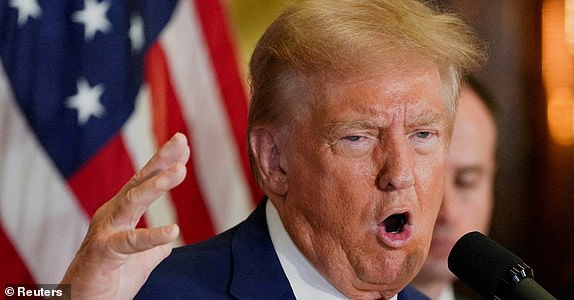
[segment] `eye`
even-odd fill
[[[418,145],[428,145],[433,144],[433,143],[436,139],[438,137],[435,131],[427,130],[419,130],[421,131],[416,131],[410,135],[410,137],[411,141]]]
[[[347,136],[343,137],[343,139],[351,142],[357,142],[366,137],[358,135],[349,135],[351,136]]]
[[[413,132],[409,137],[411,144],[419,153],[424,154],[431,153],[438,148],[437,147],[441,144],[441,140],[439,138],[437,131],[429,130],[419,130]]]
[[[426,139],[430,138],[433,134],[432,132],[428,131],[419,131],[414,134],[417,138],[422,139]]]
[[[361,157],[369,153],[377,142],[377,138],[367,133],[363,134],[362,132],[361,134],[351,133],[353,134],[343,135],[336,140],[336,142],[332,144],[333,149],[338,153],[344,156],[349,157]]]

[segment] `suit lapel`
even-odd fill
[[[233,272],[230,290],[230,294],[240,299],[249,299],[265,297],[280,299],[295,299],[294,295],[288,280],[281,266],[272,244],[268,231],[266,219],[265,206],[267,199],[263,199],[254,212],[240,225],[232,240],[231,248],[233,260]]]
[[[232,239],[231,246],[233,265],[233,271],[229,294],[239,299],[259,299],[263,298],[276,299],[296,299],[278,258],[273,247],[268,230],[266,218],[265,206],[268,201],[266,197],[258,206],[254,212],[239,226],[236,233]],[[411,286],[407,286],[398,296],[398,300],[411,300],[418,299],[422,300],[429,299]]]
[[[430,300],[430,299],[410,285],[409,284],[406,288],[401,291],[398,295],[398,300]]]

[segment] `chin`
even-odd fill
[[[391,252],[400,252],[400,255],[393,257],[393,264],[389,264],[387,269],[383,271],[389,272],[390,269],[392,275],[386,278],[388,282],[392,282],[392,286],[393,290],[399,291],[403,289],[408,283],[412,281],[423,265],[425,257],[425,252],[421,249],[416,249],[415,251],[401,250],[395,250]]]

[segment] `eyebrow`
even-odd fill
[[[337,137],[342,132],[352,129],[365,129],[370,130],[379,128],[379,126],[370,121],[366,120],[356,120],[354,121],[338,121],[329,123],[324,126],[322,131],[326,134],[326,136],[330,138]]]
[[[332,139],[338,137],[343,131],[360,129],[367,130],[377,130],[382,126],[369,120],[354,120],[352,121],[337,121],[328,123],[322,127],[322,131],[327,138]],[[447,119],[444,115],[428,110],[426,110],[419,113],[415,116],[413,121],[406,125],[409,127],[415,127],[424,125],[437,124],[445,125],[448,124]]]
[[[432,111],[426,110],[419,113],[413,118],[414,120],[408,124],[406,125],[411,126],[416,126],[434,124],[441,124],[445,125],[449,123],[446,116],[442,114]]]

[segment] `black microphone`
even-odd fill
[[[557,300],[533,279],[533,270],[517,256],[486,236],[478,232],[471,232],[466,234],[457,241],[450,253],[448,259],[448,267],[457,277],[483,296],[493,299],[519,299],[528,300],[532,299],[543,300]]]

